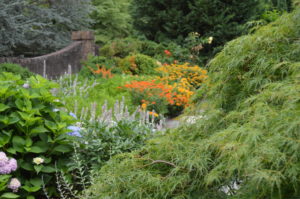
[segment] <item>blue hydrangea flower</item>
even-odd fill
[[[77,117],[74,113],[70,112],[69,115],[75,118],[76,120],[77,118]]]
[[[73,132],[69,132],[68,135],[73,136],[82,137],[81,133],[80,135],[81,128],[76,126],[68,126],[67,128]]]

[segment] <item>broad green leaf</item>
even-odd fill
[[[42,168],[42,172],[49,173],[53,173],[57,170],[53,167],[49,166],[45,166]]]
[[[26,143],[25,139],[21,138],[23,137],[18,136],[14,136],[12,140],[13,146],[14,149],[18,152],[24,152],[24,147]]]
[[[40,126],[33,128],[30,132],[30,134],[39,133],[43,133],[48,132],[50,131],[43,126],[45,125],[40,125]]]
[[[41,178],[33,178],[29,180],[30,184],[32,184],[34,186],[38,187],[42,186],[43,183]]]
[[[39,142],[35,142],[31,148],[30,152],[35,153],[42,153],[46,152],[49,148],[49,144],[43,141],[37,141]]]
[[[11,175],[0,175],[0,191],[2,191],[6,189],[7,187],[8,182],[11,177]]]
[[[26,199],[35,199],[35,197],[33,196],[27,196]]]
[[[5,193],[3,194],[2,194],[0,198],[3,199],[10,199],[19,198],[20,196],[16,194],[12,193]]]
[[[25,140],[25,143],[26,147],[30,147],[31,146],[33,142],[31,138],[29,137],[28,136]]]
[[[8,116],[0,115],[0,122],[1,122],[6,125],[10,124],[9,123],[9,117]]]
[[[53,150],[53,151],[57,152],[68,153],[66,152],[71,152],[72,150],[72,148],[68,145],[58,145],[60,146],[56,146]]]
[[[4,104],[0,103],[0,112],[2,112],[8,109],[9,107],[10,109],[10,107]]]
[[[45,122],[46,127],[50,129],[51,131],[55,132],[57,130],[57,126],[54,122],[47,120]]]
[[[28,192],[36,192],[40,190],[42,188],[39,186],[34,186],[32,187],[24,185],[23,187],[22,185],[22,189],[26,190]]]
[[[13,112],[9,117],[9,124],[13,124],[17,123],[20,119],[17,113],[15,112]]]
[[[0,147],[2,147],[6,145],[9,141],[11,137],[12,133],[12,130],[8,131],[4,131],[4,129],[0,134]]]
[[[41,171],[44,166],[42,165],[34,165],[34,169],[37,173],[37,174]]]
[[[18,161],[20,167],[28,171],[34,171],[33,164],[34,163],[25,162],[27,161],[21,160],[23,161]]]
[[[16,150],[13,148],[8,148],[6,151],[11,154],[16,154]]]
[[[18,109],[23,111],[24,107],[24,104],[23,99],[22,101],[19,97],[15,102],[15,104]]]

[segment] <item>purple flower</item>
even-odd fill
[[[11,171],[16,171],[17,167],[17,161],[13,158],[11,158],[8,163],[8,165],[11,169]]]
[[[27,88],[26,89],[30,88],[30,87],[29,83],[25,83],[24,85],[23,83],[23,88]]]
[[[0,152],[0,174],[10,174],[12,171],[16,171],[17,167],[17,161],[13,158],[9,159],[4,152]]]
[[[7,164],[1,167],[0,168],[0,174],[10,174],[12,170],[11,171],[11,167]]]
[[[5,166],[8,162],[8,158],[4,152],[0,152],[0,167]]]
[[[12,178],[9,184],[8,183],[8,188],[13,190],[13,192],[17,192],[19,188],[21,185],[20,181],[16,178]]]

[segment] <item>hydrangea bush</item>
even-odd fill
[[[72,150],[72,146],[69,142],[67,132],[70,132],[67,128],[73,121],[72,117],[58,109],[62,104],[50,93],[50,89],[56,85],[39,76],[32,76],[26,81],[22,80],[20,76],[16,76],[10,73],[2,73],[0,76],[0,127],[1,131],[0,142],[0,159],[0,193],[5,192],[0,198],[17,198],[18,195],[24,198],[31,199],[44,197],[44,192],[47,192],[50,197],[56,195],[55,174],[55,170],[67,170],[65,165],[68,160],[69,154]],[[13,178],[9,174],[13,172]],[[43,191],[43,184],[45,188]]]

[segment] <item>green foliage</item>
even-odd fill
[[[119,67],[123,70],[122,71],[128,74],[137,75],[143,75],[141,74],[147,75],[156,74],[156,72],[154,69],[158,67],[157,61],[154,59],[146,55],[140,54],[136,54],[134,55],[130,55],[119,61],[118,66]]]
[[[93,28],[96,34],[96,41],[99,45],[105,43],[110,40],[117,38],[123,38],[129,35],[132,29],[131,24],[131,18],[128,9],[130,2],[129,0],[91,0],[95,8],[91,14],[91,17],[94,21]]]
[[[300,181],[300,173],[299,169],[300,159],[299,153],[300,147],[299,139],[300,123],[300,59],[299,55],[300,49],[299,41],[300,33],[300,9],[290,14],[285,14],[275,22],[261,28],[254,34],[241,37],[227,44],[223,51],[210,62],[210,80],[200,89],[196,100],[198,107],[194,112],[202,115],[202,119],[197,120],[195,124],[188,124],[158,139],[153,139],[141,150],[127,154],[118,155],[99,171],[98,181],[90,190],[90,199],[94,198],[135,199],[139,198],[150,199],[155,198],[220,199],[227,198],[231,199],[266,198],[294,198],[299,197]],[[238,188],[233,184],[239,184]]]
[[[198,32],[201,36],[208,37],[213,36],[215,39],[213,45],[213,47],[219,46],[241,34],[243,30],[243,24],[253,17],[256,13],[258,2],[254,0],[248,1],[242,1],[236,0],[232,1],[220,0],[215,0],[211,1],[207,0],[191,0],[183,1],[155,0],[151,1],[145,0],[134,0],[132,4],[132,14],[134,27],[146,36],[148,39],[157,41],[176,40],[181,43],[191,32]],[[212,51],[213,49],[207,47],[207,51]]]
[[[96,78],[98,79],[88,79],[80,77],[72,76],[66,76],[60,79],[58,82],[60,84],[60,88],[55,95],[65,104],[65,108],[70,111],[77,113],[80,113],[84,108],[86,111],[91,108],[94,103],[96,103],[95,111],[98,116],[101,112],[101,107],[107,100],[109,108],[113,107],[116,100],[120,100],[124,97],[130,111],[136,109],[132,105],[129,91],[119,88],[127,82],[139,79],[143,79],[145,77],[134,77],[127,75],[122,75],[116,74],[110,79]]]
[[[102,76],[98,74],[98,75],[93,73],[90,68],[97,70],[97,65],[102,68],[109,69],[110,69],[112,73],[116,73],[119,74],[122,72],[117,66],[116,68],[117,63],[117,59],[113,58],[109,58],[102,56],[88,56],[88,59],[84,61],[83,62],[82,64],[83,66],[80,71],[79,74],[82,78],[91,78],[102,77]]]
[[[129,55],[133,53],[137,53],[141,51],[142,45],[142,41],[132,38],[128,37],[130,38],[120,39],[115,39],[109,42],[100,49],[100,54],[103,56],[110,58],[117,57],[124,58]]]
[[[0,3],[1,10],[0,11],[0,25],[1,29],[0,34],[0,56],[32,56],[45,54],[66,46],[70,41],[70,31],[88,28],[91,21],[88,17],[89,10],[89,0],[51,0],[47,1],[41,0],[32,1],[16,0],[12,1],[8,0],[1,0]]]
[[[3,63],[1,64],[0,65],[0,73],[3,72],[10,72],[16,75],[20,75],[22,79],[26,79],[35,74],[31,73],[28,69],[17,64],[9,63]]]
[[[67,138],[67,126],[72,122],[72,118],[67,114],[61,111],[55,111],[56,108],[61,107],[62,104],[56,101],[49,91],[55,85],[40,76],[32,76],[26,82],[19,76],[3,72],[0,76],[0,127],[1,131],[0,142],[0,151],[6,152],[10,157],[14,157],[18,163],[18,169],[14,174],[20,181],[22,186],[17,194],[22,196],[22,198],[41,198],[43,194],[42,188],[43,182],[49,195],[56,195],[55,174],[55,167],[59,170],[66,170],[66,164],[69,154],[72,150]],[[43,164],[37,164],[32,161],[35,157],[44,158]]]
[[[124,118],[124,120],[116,121],[113,126],[108,126],[100,122],[84,122],[83,128],[84,129],[81,134],[83,136],[76,140],[80,147],[78,150],[81,162],[82,160],[88,168],[97,169],[101,168],[110,158],[117,154],[129,152],[141,148],[151,133],[150,129],[138,121],[134,121],[126,120],[128,118]]]

